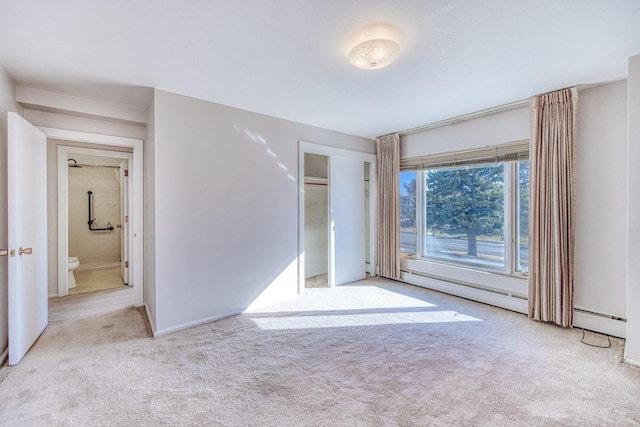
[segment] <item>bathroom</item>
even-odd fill
[[[126,260],[126,240],[123,236],[124,231],[123,224],[126,217],[126,186],[123,181],[127,179],[126,161],[121,158],[105,157],[68,153],[68,243],[69,265],[68,289],[70,294],[76,294],[122,287],[127,283],[128,267]]]

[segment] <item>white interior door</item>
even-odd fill
[[[129,206],[129,189],[128,166],[128,160],[123,160],[120,164],[120,192],[121,214],[120,225],[121,223],[121,238],[120,242],[121,250],[121,276],[124,284],[127,285],[129,282]]]
[[[364,198],[364,161],[331,156],[329,163],[330,233],[330,277],[334,285],[339,285],[363,279],[366,277],[365,247]]]
[[[8,273],[8,285],[9,365],[15,365],[21,360],[48,324],[47,287],[47,185],[46,136],[17,114],[8,112],[8,146],[7,150],[8,192],[8,246],[9,250]]]

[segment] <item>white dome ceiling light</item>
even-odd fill
[[[392,40],[379,38],[363,41],[352,48],[348,56],[350,63],[355,67],[360,69],[371,70],[382,68],[394,62],[398,57],[400,52],[400,48],[398,44]]]

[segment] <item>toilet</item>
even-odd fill
[[[80,264],[78,257],[69,257],[68,260],[68,289],[74,288],[77,286],[74,274],[74,271]]]

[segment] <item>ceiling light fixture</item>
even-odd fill
[[[348,56],[350,63],[357,68],[368,70],[372,70],[382,68],[390,64],[398,58],[400,50],[399,45],[394,41],[387,39],[372,39],[360,43],[351,49]]]

